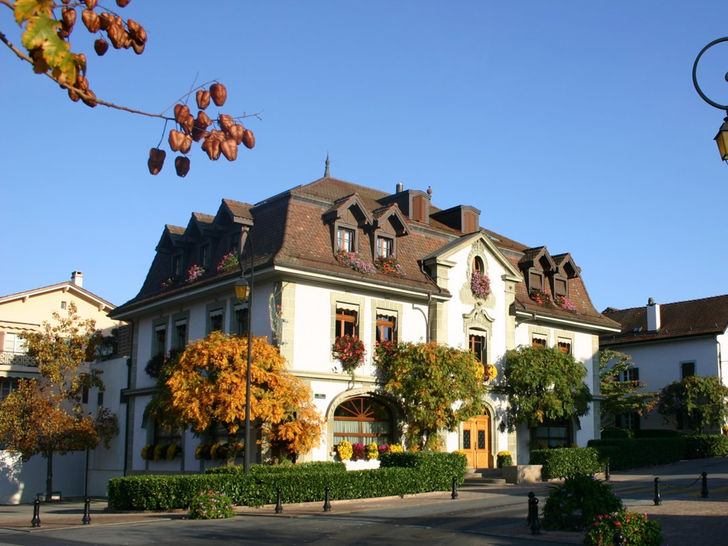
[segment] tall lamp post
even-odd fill
[[[710,99],[699,86],[697,78],[697,67],[700,60],[703,55],[707,50],[716,45],[728,41],[728,37],[723,37],[712,41],[701,50],[694,61],[692,72],[692,78],[695,89],[701,98],[710,105],[727,113],[726,116],[714,139],[717,144],[722,161],[728,161],[728,105],[721,104]],[[728,82],[728,74],[727,72],[724,79]]]
[[[245,438],[244,441],[244,473],[249,475],[251,456],[251,428],[250,415],[251,381],[252,341],[253,278],[254,269],[253,262],[252,241],[250,238],[250,230],[248,230],[245,239],[241,241],[239,258],[240,278],[235,285],[235,291],[237,299],[241,301],[248,300],[247,341],[246,392],[246,401],[244,421]],[[244,274],[243,259],[245,242],[249,242],[250,249],[249,253],[250,259],[249,281],[247,283]]]

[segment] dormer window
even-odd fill
[[[347,227],[341,226],[337,226],[337,250],[348,252],[355,252],[355,230]]]
[[[394,241],[391,237],[377,236],[376,245],[376,251],[377,257],[382,258],[394,257]]]
[[[180,276],[182,272],[182,254],[176,254],[172,256],[172,276]]]
[[[561,296],[564,297],[568,297],[568,284],[566,279],[560,276],[553,276],[553,293],[555,297]]]
[[[210,247],[209,244],[201,245],[200,251],[199,262],[202,268],[207,269],[209,266]]]
[[[542,291],[544,288],[544,278],[543,273],[535,270],[530,270],[528,273],[528,287],[530,291],[535,290]]]

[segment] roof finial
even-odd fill
[[[325,169],[324,178],[326,178],[330,177],[330,164],[329,155],[328,152],[326,157],[325,164]]]

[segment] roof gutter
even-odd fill
[[[597,325],[584,322],[558,318],[544,315],[540,315],[534,312],[530,312],[518,310],[517,309],[516,314],[517,317],[525,318],[531,320],[540,320],[545,322],[549,322],[557,324],[580,327],[605,332],[620,332],[620,328]]]

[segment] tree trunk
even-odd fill
[[[46,502],[50,502],[52,499],[52,490],[53,468],[53,450],[49,450],[45,455],[47,462],[46,490],[45,498]]]

